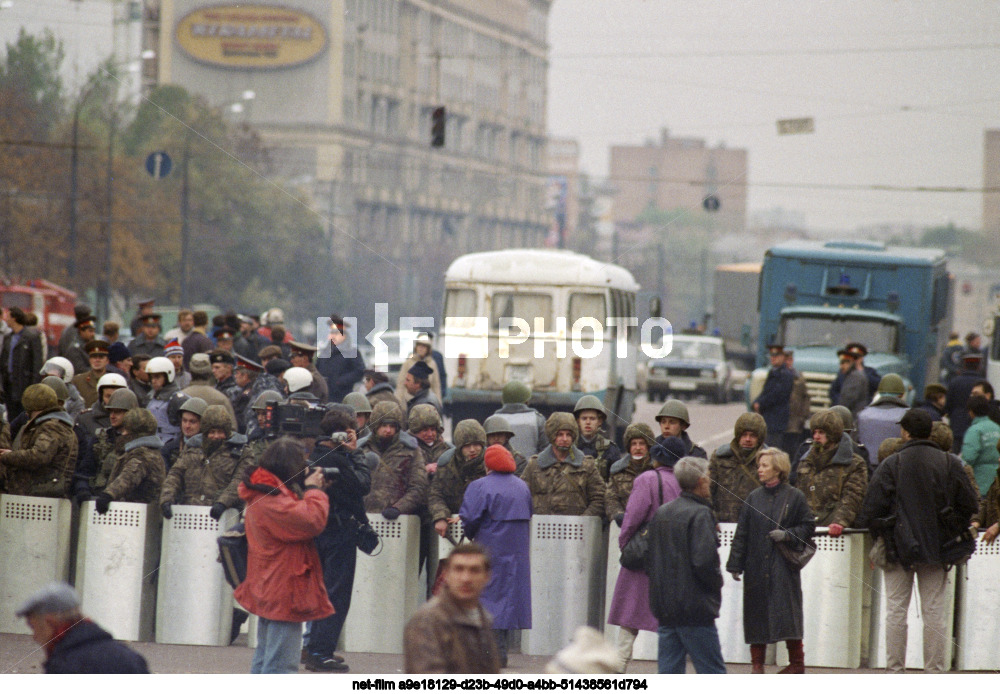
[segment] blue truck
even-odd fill
[[[766,346],[775,339],[794,351],[796,369],[806,375],[813,411],[830,405],[828,390],[838,371],[837,350],[852,342],[861,342],[869,351],[864,363],[882,374],[895,373],[903,377],[908,389],[906,401],[921,397],[926,383],[938,380],[938,356],[947,342],[953,319],[954,281],[947,269],[944,252],[938,249],[894,247],[875,242],[843,241],[790,241],[767,250],[761,270],[758,300],[760,323],[755,370],[749,384],[748,394],[751,401],[761,390],[769,363]]]

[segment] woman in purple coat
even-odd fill
[[[668,437],[649,451],[654,469],[642,473],[635,480],[627,503],[619,537],[619,547],[623,549],[633,535],[651,520],[660,506],[680,496],[681,490],[672,470],[675,463],[686,454],[684,442],[677,437]],[[608,616],[608,624],[619,625],[618,651],[622,673],[632,657],[633,646],[639,630],[657,632],[659,625],[649,606],[649,582],[645,571],[635,571],[621,567],[616,583]]]
[[[470,483],[465,492],[459,514],[462,521],[465,535],[488,548],[492,562],[491,578],[480,597],[481,604],[492,616],[502,667],[507,666],[507,638],[509,630],[531,629],[531,599],[529,543],[532,508],[531,494],[527,484],[515,475],[516,465],[511,453],[504,446],[492,445],[487,448],[483,459],[488,475]]]

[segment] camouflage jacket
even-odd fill
[[[364,499],[365,510],[369,513],[379,513],[391,505],[404,514],[419,514],[426,506],[428,487],[428,480],[423,455],[412,437],[397,434],[383,450],[374,435],[368,438],[362,447],[363,451],[373,453],[379,457],[379,463],[372,473],[371,480],[371,491]]]
[[[527,458],[518,451],[512,448],[509,443],[504,446],[512,455],[515,461],[516,470],[514,474],[520,477],[527,465]]]
[[[263,452],[274,440],[267,438],[259,429],[248,438],[248,442],[244,447],[244,455],[249,456],[250,464],[256,466]]]
[[[452,445],[448,443],[441,438],[439,438],[432,446],[428,446],[419,439],[417,439],[426,464],[437,463],[445,453],[455,449]]]
[[[554,456],[551,445],[538,454],[531,457],[522,475],[531,492],[535,515],[548,515],[602,516],[604,503],[604,484],[593,458],[585,455],[574,446],[565,462],[559,463]]]
[[[710,457],[709,470],[712,483],[711,487],[712,503],[718,522],[736,523],[745,500],[749,494],[761,485],[758,479],[756,457],[762,447],[753,450],[746,458],[735,440],[720,447]]]
[[[980,509],[978,513],[972,520],[977,521],[981,529],[986,529],[996,523],[1000,522],[1000,468],[997,475],[992,482],[985,497],[980,504]]]
[[[78,444],[71,417],[59,408],[41,413],[22,427],[13,443],[13,449],[0,459],[0,467],[6,474],[5,490],[11,494],[47,497],[69,497],[72,491],[73,475],[78,454]]]
[[[241,440],[226,442],[206,458],[200,433],[190,441],[186,449],[169,471],[163,484],[159,499],[160,504],[168,502],[173,504],[208,505],[218,502],[229,508],[238,508],[242,505],[237,493],[237,489],[245,471],[253,462],[252,454]]]
[[[118,431],[111,427],[107,427],[98,430],[92,444],[92,454],[94,469],[94,475],[90,480],[90,486],[93,493],[98,494],[104,490],[116,465],[119,454],[116,444],[120,435]]]
[[[602,478],[606,483],[609,478],[609,468],[622,457],[622,452],[615,443],[598,431],[590,442],[585,441],[582,435],[577,438],[576,446],[587,456],[593,457],[598,470]]]
[[[139,437],[125,444],[124,453],[119,456],[104,492],[116,501],[140,503],[158,503],[165,476],[165,466],[160,450],[162,443],[156,435]]]
[[[466,489],[471,482],[485,476],[484,453],[471,460],[465,460],[460,451],[453,449],[453,454],[443,456],[439,461],[439,467],[431,481],[428,496],[428,507],[430,519],[433,522],[451,517],[459,512]]]
[[[624,514],[628,499],[631,493],[635,478],[643,472],[653,469],[652,464],[648,455],[638,461],[632,459],[627,453],[612,465],[609,472],[610,477],[605,490],[604,504],[606,517],[610,522],[619,514]]]
[[[814,445],[798,465],[795,486],[804,493],[811,509],[817,516],[817,525],[824,526],[834,523],[850,528],[861,508],[868,484],[867,463],[853,451],[849,437],[845,434],[837,446],[821,452]]]

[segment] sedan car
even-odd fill
[[[647,396],[650,401],[657,399],[664,400],[669,397],[704,395],[713,402],[724,403],[728,401],[732,386],[732,367],[726,360],[722,338],[692,335],[674,335],[671,352],[664,358],[650,359],[646,365],[645,374]]]

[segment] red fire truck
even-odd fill
[[[63,330],[75,322],[74,307],[77,300],[77,294],[48,280],[40,279],[24,281],[14,280],[0,280],[0,305],[5,309],[15,307],[35,314],[39,321],[38,329],[44,333],[49,344],[56,345]]]

